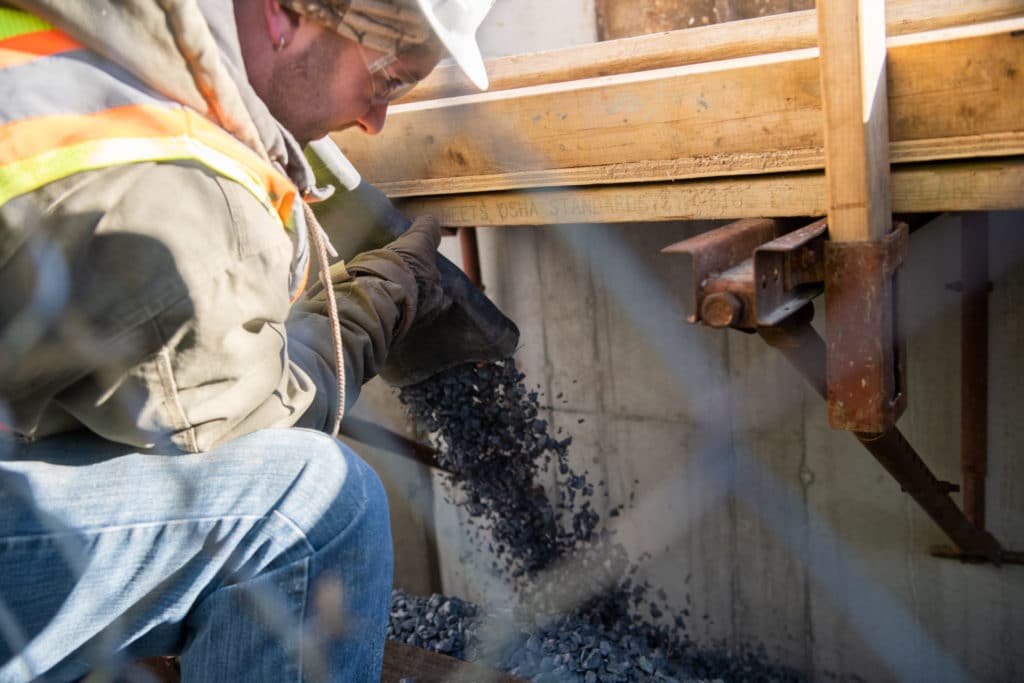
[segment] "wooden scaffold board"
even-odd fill
[[[335,134],[336,141],[367,179],[393,198],[404,198],[409,210],[437,210],[448,225],[508,225],[824,214],[825,128],[818,47],[749,54],[758,23],[797,27],[803,36],[808,12],[713,26],[722,46],[729,29],[740,24],[734,57],[694,63],[692,41],[678,37],[680,66],[662,67],[668,56],[640,62],[660,68],[555,82],[537,76],[538,85],[403,104],[393,107],[385,131],[371,139],[354,130]],[[968,0],[952,15],[957,20],[983,22],[949,26],[951,17],[925,12],[933,2],[900,3],[899,35],[888,37],[888,155],[893,166],[893,208],[896,212],[1020,208],[1024,203],[1019,183],[1024,150],[1024,5]],[[621,54],[620,40],[577,48],[596,62],[595,51]],[[574,62],[573,48],[554,52]],[[729,54],[724,46],[710,54]]]

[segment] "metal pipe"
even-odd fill
[[[965,557],[987,560],[999,564],[1002,557],[1002,550],[997,540],[982,529],[976,528],[949,496],[949,485],[938,480],[898,429],[894,427],[881,434],[854,433],[854,435],[958,547]],[[785,356],[823,398],[827,397],[825,342],[810,324],[813,314],[813,305],[807,305],[776,327],[759,328],[759,333],[768,344],[780,350]]]
[[[461,227],[458,231],[461,250],[463,270],[466,274],[469,280],[479,289],[483,290],[483,286],[481,272],[479,262],[479,251],[476,232],[476,228],[470,227]]]
[[[435,469],[442,469],[437,462],[437,453],[433,448],[421,443],[367,420],[354,416],[345,416],[341,428],[341,434],[375,448],[381,449],[417,462]]]
[[[987,212],[965,214],[962,218],[961,234],[961,448],[963,487],[963,508],[968,519],[979,529],[985,529],[986,497],[987,449],[988,362],[989,230]]]

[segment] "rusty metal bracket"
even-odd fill
[[[662,249],[663,254],[678,254],[684,257],[689,267],[690,288],[683,312],[688,322],[695,323],[702,321],[716,327],[735,327],[754,321],[754,308],[743,290],[751,290],[742,280],[746,268],[728,272],[750,258],[756,248],[778,237],[790,226],[790,222],[774,218],[743,218]],[[711,321],[701,315],[707,295],[713,295],[709,308],[713,313]],[[714,285],[722,277],[733,284]],[[716,296],[723,292],[731,293],[732,297]],[[731,322],[724,325],[717,324],[729,317]],[[714,314],[723,309],[728,313]]]
[[[701,321],[714,327],[734,327],[753,330],[756,326],[755,302],[753,295],[752,267],[742,264],[751,259],[754,249],[796,227],[793,221],[784,219],[742,219],[663,248],[662,253],[683,255],[689,267],[691,284],[684,314],[690,323]]]
[[[825,289],[827,346],[827,395],[830,423],[833,428],[862,433],[882,433],[893,426],[906,407],[905,367],[906,349],[905,340],[899,329],[897,313],[900,307],[899,268],[905,258],[909,231],[905,224],[898,224],[895,229],[880,240],[867,242],[828,242],[825,249],[826,271]]]
[[[825,275],[825,244],[827,237],[827,219],[821,219],[760,246],[754,251],[753,260],[756,304],[756,321],[758,326],[770,326],[775,325],[823,292]]]

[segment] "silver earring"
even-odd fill
[[[279,36],[279,39],[276,45],[274,45],[274,50],[277,51],[283,50],[285,46],[285,38],[283,34]]]

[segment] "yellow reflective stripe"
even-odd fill
[[[23,34],[51,29],[52,25],[45,21],[23,11],[0,7],[0,40]]]
[[[204,148],[216,152],[218,156],[206,155],[199,160],[222,158],[231,159],[231,169],[237,165],[245,169],[248,176],[258,178],[264,193],[275,207],[283,223],[287,220],[297,193],[294,184],[285,176],[280,174],[245,145],[222,129],[193,111],[176,105],[169,107],[142,104],[117,107],[91,114],[30,117],[0,125],[0,169],[56,149],[70,149],[87,142],[115,139],[146,140],[151,148],[166,139],[187,138],[195,143],[195,149]],[[168,157],[158,146],[156,153],[144,155],[143,159]],[[129,163],[140,155],[129,149],[122,154]],[[173,151],[171,158],[190,157],[194,154]],[[70,165],[64,171],[65,176],[82,169]],[[113,155],[109,163],[120,163],[119,155]],[[183,143],[177,142],[175,149],[180,149]]]
[[[174,136],[157,138],[112,138],[92,140],[47,151],[0,167],[0,206],[17,196],[78,172],[129,163],[193,159],[200,162],[219,174],[238,183],[259,200],[274,218],[281,220],[260,178],[245,166],[227,155],[188,136]]]
[[[293,183],[233,136],[191,110],[177,106],[168,108],[146,104],[120,106],[90,114],[28,117],[0,124],[0,205],[19,195],[78,172],[127,163],[191,159],[198,161],[217,173],[240,184],[255,197],[286,227],[293,228],[292,207],[297,195]],[[0,67],[20,63],[56,52],[81,47],[62,32],[53,30],[50,24],[30,14],[0,6]]]

